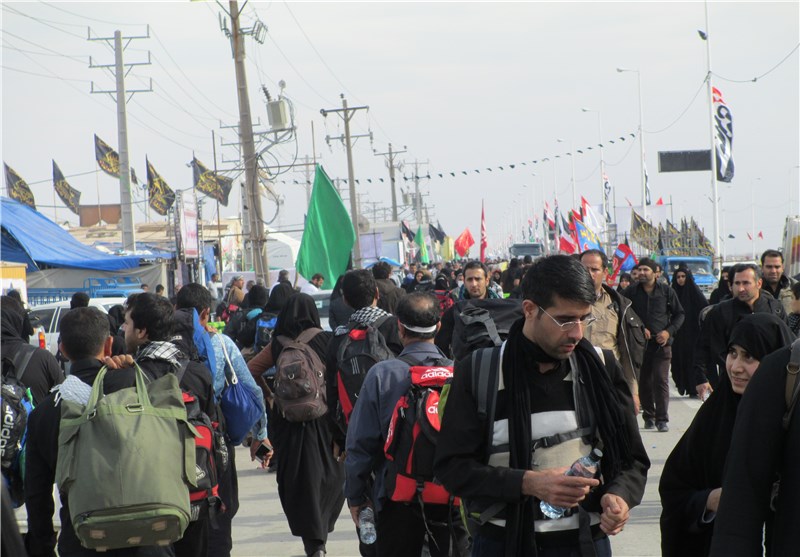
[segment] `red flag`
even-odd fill
[[[561,235],[559,238],[559,249],[563,252],[567,254],[573,254],[577,251],[577,247],[574,238],[568,235]]]
[[[758,234],[758,238],[763,240],[764,239],[763,232],[764,231],[760,231]]]
[[[475,243],[473,238],[467,226],[463,233],[457,237],[454,243],[454,247],[457,253],[463,258],[468,252],[470,247]]]
[[[483,201],[482,202],[481,230],[480,251],[480,260],[482,263],[485,262],[485,253],[488,246],[488,242],[487,235],[485,219],[485,211]]]
[[[629,246],[626,238],[625,242],[618,245],[613,255],[613,271],[607,279],[607,284],[612,285],[615,283],[620,272],[626,272],[633,268],[638,262],[636,257]]]
[[[662,205],[664,204],[662,196],[661,198],[660,196],[656,203],[657,206]]]

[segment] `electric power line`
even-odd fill
[[[766,72],[758,76],[754,77],[750,79],[742,80],[738,80],[727,78],[713,72],[712,73],[714,76],[724,81],[736,83],[742,83],[755,82],[759,79],[764,77],[772,72],[782,65],[790,56],[800,48],[800,43],[798,43],[784,58]]]
[[[663,132],[669,129],[682,119],[694,103],[697,98],[703,87],[706,83],[707,77],[703,79],[703,80],[687,106],[673,122],[667,126],[661,129],[653,131],[649,130],[642,130],[648,134],[658,134]]]

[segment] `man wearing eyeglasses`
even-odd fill
[[[629,509],[642,501],[649,461],[638,431],[630,390],[620,367],[610,350],[597,351],[584,337],[584,328],[593,322],[592,308],[596,295],[591,276],[578,260],[569,256],[557,255],[538,259],[527,272],[521,285],[523,318],[514,323],[502,347],[482,349],[457,362],[444,408],[440,405],[441,428],[433,471],[446,488],[464,501],[473,536],[472,556],[551,556],[593,552],[599,557],[612,555],[608,536],[621,532],[629,516]],[[594,447],[602,449],[601,474],[590,478],[564,475],[574,461],[590,453]],[[567,509],[562,518],[548,519],[540,510],[541,501]]]
[[[669,431],[668,423],[669,385],[669,370],[671,361],[673,337],[684,321],[684,311],[674,290],[668,286],[658,282],[656,277],[657,265],[651,258],[641,258],[637,267],[639,274],[639,282],[628,287],[623,294],[632,301],[634,311],[644,320],[647,343],[639,379],[639,394],[641,403],[645,429],[657,428],[660,433]]]

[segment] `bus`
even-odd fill
[[[544,255],[544,245],[540,242],[535,242],[533,243],[517,243],[512,245],[509,249],[510,254],[514,257],[521,258],[525,256],[531,256],[534,261]]]

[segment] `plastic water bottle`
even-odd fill
[[[366,506],[359,513],[359,534],[361,542],[365,544],[371,544],[375,543],[377,537],[374,513],[372,507]]]
[[[594,449],[590,454],[575,461],[570,468],[565,474],[567,476],[575,476],[587,478],[591,478],[595,476],[599,470],[602,453],[599,449]],[[557,519],[562,517],[568,509],[552,505],[544,501],[540,501],[540,508],[543,514],[550,519]]]

